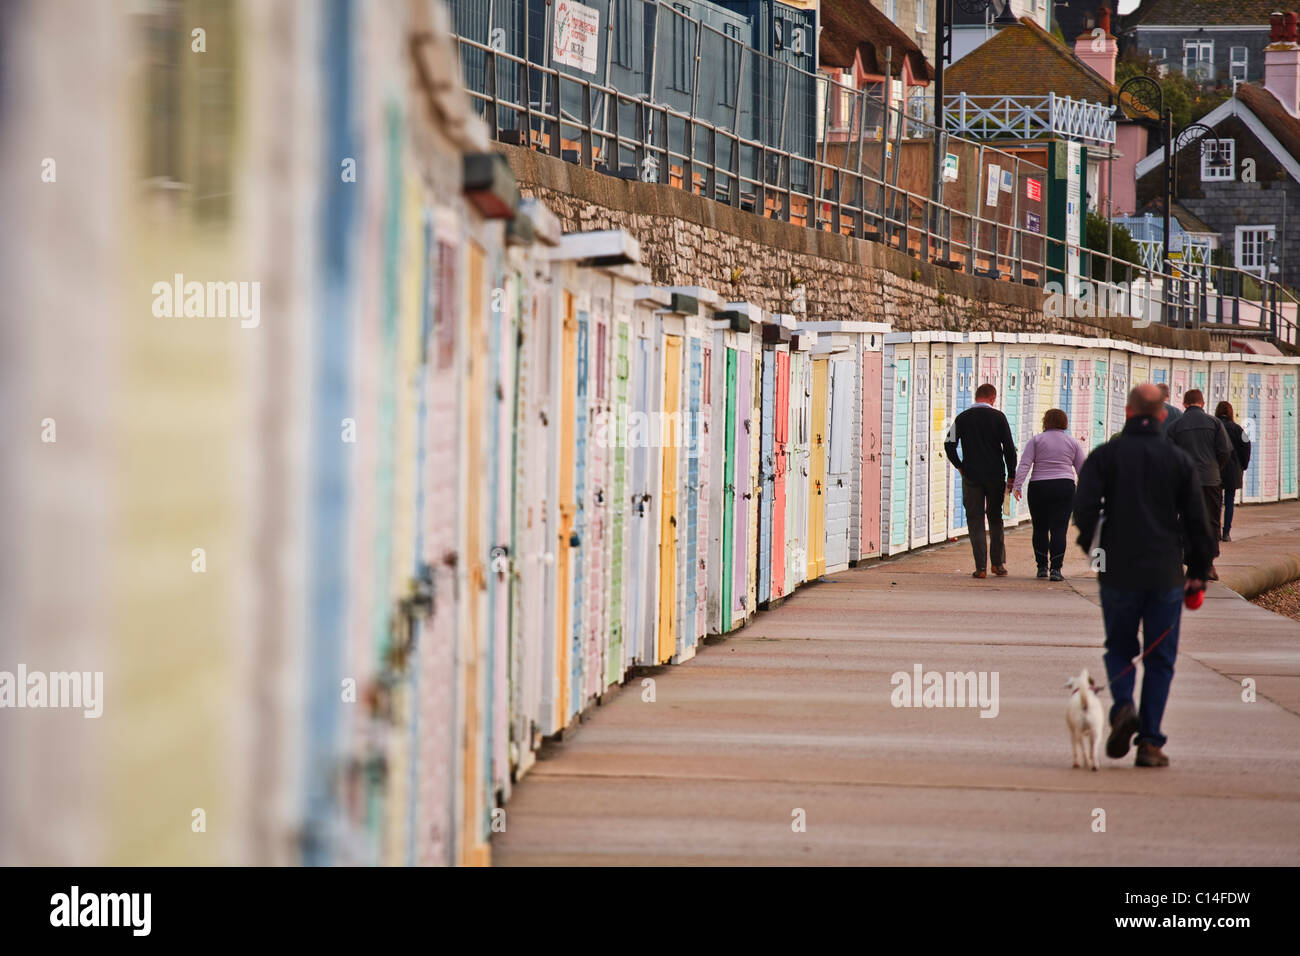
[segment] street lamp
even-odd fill
[[[1130,78],[1121,85],[1110,118],[1117,122],[1126,118],[1122,107],[1126,92],[1135,110],[1145,114],[1154,113],[1161,117],[1160,123],[1164,142],[1163,183],[1164,208],[1160,266],[1162,284],[1162,322],[1168,325],[1168,297],[1171,272],[1169,266],[1172,207],[1176,193],[1176,156],[1181,148],[1214,133],[1210,128],[1200,123],[1190,123],[1175,136],[1171,110],[1164,108],[1162,89],[1156,81],[1144,74]]]

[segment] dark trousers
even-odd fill
[[[1068,528],[1075,491],[1075,482],[1067,478],[1029,481],[1027,488],[1027,499],[1032,521],[1032,544],[1038,569],[1044,569],[1049,567],[1054,570],[1061,570],[1067,545]]]
[[[1171,589],[1128,590],[1102,584],[1100,593],[1106,636],[1104,660],[1113,702],[1110,714],[1112,725],[1120,706],[1132,703],[1137,669],[1128,667],[1141,653],[1152,648],[1155,641],[1161,640],[1143,661],[1143,681],[1139,709],[1139,742],[1148,742],[1162,747],[1167,740],[1160,729],[1174,672],[1184,591],[1181,585]],[[1141,624],[1144,646],[1139,650],[1137,634]]]
[[[1005,565],[1005,552],[1002,513],[1005,483],[981,484],[963,477],[962,499],[968,522],[969,534],[976,570],[987,570],[988,561],[997,566]],[[988,539],[985,532],[985,516],[988,523]]]
[[[1226,535],[1230,534],[1235,505],[1236,489],[1223,489],[1223,510],[1221,530],[1222,534]]]
[[[1212,545],[1212,554],[1216,559],[1220,554],[1220,516],[1223,506],[1223,489],[1219,486],[1202,486],[1206,509]]]

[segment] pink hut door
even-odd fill
[[[880,554],[882,458],[881,447],[883,405],[882,400],[882,351],[866,351],[863,356],[862,423],[861,463],[862,489],[861,555],[865,556]]]

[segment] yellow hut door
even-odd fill
[[[481,701],[485,674],[480,667],[485,642],[482,630],[482,603],[486,585],[486,569],[484,565],[482,488],[474,482],[467,484],[464,508],[466,531],[465,552],[468,558],[468,630],[464,645],[464,678],[462,758],[464,770],[461,865],[485,865],[488,860],[482,834],[486,812],[479,787],[485,753],[485,730]],[[465,383],[466,406],[467,462],[471,473],[478,474],[483,467],[482,435],[486,428],[483,392],[486,386],[484,372],[488,358],[485,331],[485,255],[478,243],[470,242],[468,250],[468,303],[470,352]]]
[[[559,526],[556,547],[557,618],[554,684],[554,730],[562,729],[565,723],[565,703],[568,699],[569,648],[573,549],[570,544],[576,513],[574,478],[575,434],[575,407],[577,391],[577,324],[574,295],[567,291],[563,293],[563,318],[559,453]]]
[[[676,556],[677,552],[678,450],[680,427],[680,390],[682,339],[678,336],[666,335],[664,341],[664,381],[662,442],[661,517],[659,561],[659,619],[657,658],[660,663],[668,661],[676,651],[677,593]]]
[[[827,405],[828,395],[828,359],[814,359],[813,364],[809,480],[807,578],[810,582],[825,574],[825,499]]]

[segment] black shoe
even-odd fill
[[[1229,533],[1225,531],[1221,536],[1221,542],[1231,542],[1232,540]]]
[[[1169,758],[1165,755],[1160,747],[1142,740],[1138,745],[1135,766],[1156,768],[1169,766]]]
[[[1036,577],[1040,579],[1044,579],[1048,578],[1048,569],[1045,567],[1039,567],[1037,571]]]
[[[1050,580],[1054,582],[1060,582],[1065,580],[1060,570],[1056,569],[1052,569],[1050,573]]]
[[[1139,721],[1132,704],[1124,704],[1112,724],[1111,732],[1108,738],[1106,748],[1107,756],[1113,759],[1118,759],[1123,757],[1128,753],[1134,736],[1139,728]]]

